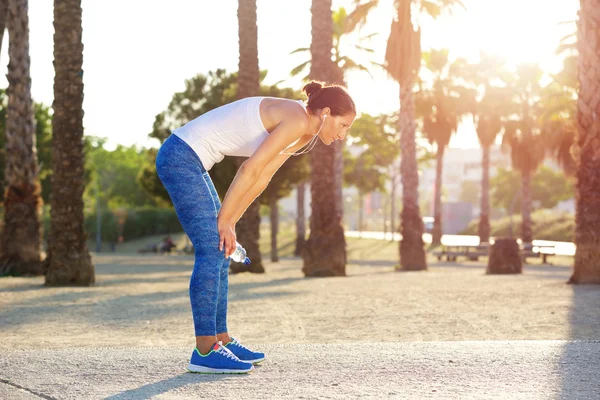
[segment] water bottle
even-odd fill
[[[248,265],[252,262],[251,261],[246,255],[246,251],[237,241],[236,244],[236,248],[234,252],[230,255],[230,259],[236,262],[246,264],[244,265]]]

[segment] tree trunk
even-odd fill
[[[303,253],[304,264],[302,270],[305,276],[344,276],[346,261],[346,245],[342,223],[340,179],[336,170],[339,166],[339,146],[326,146],[320,141],[311,152],[311,203],[310,234]],[[311,9],[312,19],[311,66],[310,78],[330,82],[339,80],[339,73],[331,58],[333,42],[332,0],[313,0]]]
[[[1,51],[3,39],[6,28],[6,23],[8,12],[8,0],[0,0],[0,51]]]
[[[479,225],[478,233],[480,239],[480,243],[485,243],[489,242],[490,232],[490,220],[489,222],[490,206],[489,194],[490,186],[489,170],[490,166],[490,146],[482,146],[482,172],[481,195],[481,207]]]
[[[532,225],[531,212],[532,203],[531,186],[531,171],[527,170],[521,172],[522,181],[521,202],[522,219],[521,234],[521,239],[523,243],[531,243],[533,239]]]
[[[362,234],[363,228],[363,224],[364,204],[364,197],[363,193],[359,190],[358,197],[359,197],[358,204],[359,202],[358,211],[358,224],[359,238]]]
[[[598,96],[600,92],[600,12],[600,0],[581,0],[578,27],[578,39],[579,61],[578,66],[579,88],[577,108],[577,116],[578,136],[576,142],[578,156],[577,171],[577,204],[575,238],[576,250],[573,273],[569,281],[571,283],[589,283],[600,284],[600,156],[600,139],[600,102]]]
[[[436,175],[435,188],[434,211],[434,225],[432,231],[432,245],[441,245],[442,229],[442,204],[441,200],[442,194],[443,164],[443,159],[445,147],[438,144],[436,159]]]
[[[54,60],[55,72],[53,114],[52,124],[53,132],[51,218],[50,234],[48,240],[48,257],[46,261],[46,285],[92,285],[95,280],[95,272],[87,246],[84,228],[83,193],[85,188],[84,171],[83,108],[82,108],[84,92],[82,67],[83,59],[81,0],[54,0]]]
[[[277,239],[279,223],[278,202],[276,196],[273,195],[269,200],[270,214],[271,236],[271,262],[279,262],[278,253]]]
[[[305,244],[306,232],[305,219],[306,221],[305,212],[305,191],[306,187],[305,183],[300,183],[297,187],[297,211],[296,226],[297,232],[296,247],[294,253],[295,256],[301,256]]]
[[[491,247],[486,274],[518,274],[522,273],[522,258],[521,260],[519,245],[515,239],[507,238],[498,238]]]
[[[415,115],[413,91],[412,92],[413,83],[410,78],[400,84],[400,101],[401,107],[399,120],[401,135],[401,176],[403,188],[403,208],[401,214],[401,231],[402,239],[400,243],[400,261],[401,269],[407,271],[427,270],[423,239],[423,222],[420,214],[418,194],[419,179],[416,152],[415,129]]]
[[[395,224],[396,216],[396,175],[393,171],[390,175],[391,175],[391,205],[390,222],[391,226],[390,228],[392,235],[391,241],[394,241],[394,236],[396,232]],[[394,170],[394,166],[392,164],[392,170]]]
[[[7,18],[9,35],[8,100],[5,153],[5,182],[4,225],[1,238],[0,275],[43,275],[41,243],[42,229],[40,222],[42,202],[38,172],[34,116],[31,95],[28,6],[27,0],[10,0],[8,4],[8,13]]]
[[[237,99],[259,95],[260,85],[260,78],[258,57],[257,32],[257,11],[256,0],[239,0],[238,14],[239,32],[239,70]],[[230,268],[232,272],[238,272],[247,271],[260,274],[265,272],[259,247],[260,227],[259,203],[257,198],[247,209],[236,225],[236,233],[237,241],[247,250],[247,255],[253,262],[248,266],[243,264],[232,262]],[[241,158],[238,162],[238,168],[244,160]]]

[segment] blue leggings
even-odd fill
[[[158,175],[173,202],[179,221],[193,244],[195,252],[195,261],[189,287],[189,292],[196,336],[214,336],[219,333],[227,332],[226,314],[227,308],[229,259],[224,258],[224,251],[219,251],[219,236],[217,226],[217,218],[221,203],[211,179],[197,155],[190,146],[174,134],[168,137],[159,150],[156,159],[156,167]]]

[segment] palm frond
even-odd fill
[[[310,51],[310,48],[299,48],[289,53],[290,55],[302,52],[305,52]]]
[[[292,70],[290,73],[291,76],[296,76],[304,70],[311,62],[311,60],[309,60],[299,65],[292,69]]]
[[[358,27],[362,27],[366,22],[367,18],[369,14],[374,8],[378,6],[380,0],[369,0],[362,4],[360,1],[355,1],[356,7],[347,17],[345,22],[344,31],[346,33],[352,32]]]
[[[369,53],[373,53],[376,51],[373,49],[369,48],[358,45],[357,45],[352,46],[358,50],[360,50]]]

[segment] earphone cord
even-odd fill
[[[324,124],[325,118],[324,118],[320,127],[318,131],[311,140],[305,145],[302,147],[308,146],[308,148],[299,153],[291,153],[283,151],[282,151],[278,154],[285,154],[293,156],[298,156],[307,153],[313,149],[317,142],[316,141],[321,130]]]

